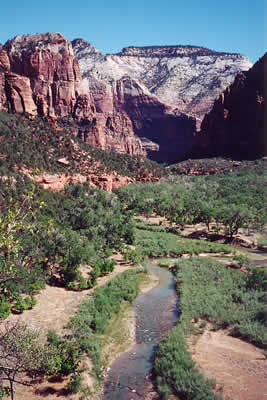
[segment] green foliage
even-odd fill
[[[266,273],[257,268],[252,270],[248,277],[237,270],[229,269],[214,260],[198,258],[179,261],[174,268],[175,279],[179,288],[180,296],[180,303],[184,314],[190,319],[196,319],[200,318],[213,321],[217,328],[230,326],[233,334],[240,336],[262,347],[266,347],[266,331],[265,327],[266,321],[266,296],[263,290],[264,282],[264,275],[266,279]]]
[[[67,386],[69,391],[72,393],[78,393],[82,388],[82,377],[80,373],[78,372],[74,372],[76,373],[72,374],[70,381]]]
[[[12,310],[20,313],[26,310],[33,308],[34,306],[37,302],[35,298],[33,297],[27,297],[23,298],[19,295],[18,294],[14,296],[16,300],[16,301],[12,306]]]
[[[88,288],[87,282],[85,278],[82,276],[80,276],[79,279],[79,289],[83,290]]]
[[[4,297],[2,297],[0,301],[0,320],[3,319],[7,318],[11,311],[11,307],[9,303],[9,302],[6,301]]]
[[[81,356],[81,352],[78,345],[74,342],[69,340],[65,340],[57,336],[54,331],[48,331],[48,342],[51,348],[55,348],[54,349],[56,355],[55,360],[56,358],[56,374],[59,375],[64,375],[62,376],[68,375],[74,371],[78,364]]]
[[[182,229],[186,224],[205,223],[209,231],[211,222],[216,222],[218,231],[224,229],[226,234],[232,238],[238,232],[240,228],[253,229],[259,229],[266,223],[267,217],[266,209],[263,207],[266,190],[263,184],[262,170],[259,167],[254,170],[237,173],[231,173],[219,175],[201,176],[190,176],[172,177],[167,181],[159,183],[147,183],[136,185],[128,185],[117,190],[118,197],[125,205],[127,209],[139,214],[149,215],[153,213],[163,216],[171,223],[178,225]],[[138,226],[142,229],[142,223],[138,222]]]
[[[4,398],[9,396],[10,392],[9,388],[5,387],[4,387],[0,385],[0,399]]]
[[[219,400],[219,397],[212,393],[212,384],[209,380],[205,379],[195,366],[195,364],[191,357],[191,356],[186,347],[184,328],[183,324],[179,322],[179,325],[166,335],[161,342],[157,351],[154,367],[154,373],[157,389],[163,399],[167,399],[169,394],[173,393],[185,400]]]
[[[135,235],[136,237],[135,241],[136,249],[127,251],[124,256],[126,261],[138,257],[138,260],[142,260],[146,257],[159,257],[164,256],[179,257],[185,254],[197,255],[203,252],[210,253],[214,253],[221,252],[226,254],[231,252],[231,248],[226,245],[206,241],[189,239],[183,238],[174,234],[165,232],[157,232],[136,229]]]
[[[54,173],[84,173],[89,170],[101,174],[105,172],[116,171],[120,174],[139,178],[151,174],[156,177],[160,177],[166,174],[165,169],[156,163],[142,157],[132,157],[127,154],[118,153],[112,149],[105,151],[95,147],[91,146],[80,140],[73,135],[73,127],[65,126],[63,130],[55,130],[43,119],[36,117],[33,121],[25,115],[16,115],[0,111],[0,136],[2,139],[0,143],[0,173],[9,175],[14,168],[26,167],[34,170],[37,174],[43,171]],[[66,158],[68,161],[68,165],[62,165],[57,160],[61,158]]]
[[[126,271],[119,276],[114,278],[103,287],[98,288],[94,291],[93,298],[87,299],[81,304],[78,314],[72,321],[71,325],[77,327],[84,329],[88,329],[93,332],[103,332],[105,325],[111,314],[118,311],[122,301],[128,301],[132,302],[135,298],[138,292],[138,281],[135,271]]]
[[[247,267],[250,263],[250,258],[244,255],[235,255],[234,254],[233,259],[235,263],[236,264],[237,264],[239,268],[243,267]]]
[[[30,329],[24,324],[20,322],[8,323],[3,326],[0,333],[0,358],[1,362],[0,375],[0,380],[5,380],[9,382],[9,389],[12,399],[14,399],[14,382],[20,383],[24,384],[27,380],[25,377],[26,374],[32,377],[48,375],[53,373],[56,369],[55,354],[49,346],[42,343],[40,335],[38,331]]]
[[[251,290],[259,290],[266,291],[267,289],[267,270],[265,267],[264,269],[257,267],[249,267],[248,269],[249,275],[248,273],[247,284],[247,288]]]
[[[197,369],[186,346],[186,337],[191,329],[191,319],[197,320],[201,317],[202,321],[199,327],[204,327],[207,320],[213,323],[215,327],[220,328],[230,327],[230,331],[233,336],[241,337],[261,347],[266,348],[266,295],[263,291],[265,272],[258,268],[251,268],[249,276],[228,268],[212,259],[193,257],[189,259],[181,260],[174,265],[173,271],[180,298],[180,307],[181,316],[178,325],[162,339],[157,351],[154,367],[154,376],[157,388],[163,399],[172,393],[186,400],[204,400],[208,399],[213,400],[220,398],[212,392],[213,386],[211,381],[206,380]]]
[[[103,261],[103,256],[111,254],[113,249],[119,250],[126,243],[132,243],[134,233],[130,214],[124,211],[121,204],[115,195],[106,193],[98,189],[94,189],[86,185],[79,185],[69,186],[64,193],[56,193],[44,191],[36,185],[31,186],[31,192],[23,181],[22,187],[10,186],[10,183],[4,182],[2,188],[10,195],[10,199],[5,198],[2,203],[3,214],[0,214],[0,270],[1,274],[0,283],[0,291],[5,294],[6,300],[14,303],[16,296],[27,294],[31,296],[44,286],[45,282],[63,285],[71,289],[79,287],[82,289],[95,286],[96,278],[112,271],[114,266],[112,261]],[[84,282],[79,273],[79,267],[81,263],[94,265],[99,259],[99,263],[88,282]],[[29,307],[23,299],[15,302],[13,310],[17,312],[21,312]]]
[[[131,302],[136,298],[138,291],[138,278],[137,271],[129,270],[114,278],[105,285],[95,290],[92,297],[86,299],[80,304],[79,309],[76,315],[70,322],[68,327],[71,331],[71,335],[67,338],[67,342],[70,341],[80,355],[85,353],[92,358],[94,371],[99,380],[102,376],[101,351],[97,335],[103,333],[109,320],[114,313],[118,312],[123,301]],[[57,348],[61,346],[51,336]]]

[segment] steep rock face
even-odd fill
[[[267,151],[266,144],[266,138],[264,141],[264,78],[267,73],[267,52],[249,71],[241,73],[236,76],[235,80],[219,97],[214,103],[212,110],[205,117],[202,123],[200,132],[197,136],[194,151],[194,155],[220,155],[252,159],[265,155]]]
[[[131,120],[133,131],[139,137],[150,158],[160,161],[174,162],[181,158],[192,146],[194,132],[204,115],[211,107],[216,96],[229,84],[233,81],[235,75],[242,70],[247,70],[251,65],[248,59],[238,54],[218,53],[211,50],[192,46],[181,46],[147,47],[141,48],[131,47],[123,49],[120,54],[106,55],[102,54],[90,44],[81,39],[77,39],[72,42],[75,55],[79,60],[84,85],[88,87],[95,103],[97,115],[105,115],[106,120],[119,113],[125,113]]]
[[[139,139],[134,136],[130,121],[126,114],[112,116],[112,124],[109,128],[109,120],[103,115],[96,115],[94,100],[87,88],[81,81],[79,62],[74,56],[71,43],[60,33],[48,33],[25,36],[18,36],[8,42],[0,48],[0,109],[5,108],[13,112],[26,112],[34,116],[38,114],[43,117],[47,117],[54,121],[63,122],[73,127],[73,131],[89,143],[104,148],[113,147],[120,151],[138,155],[146,154]]]
[[[80,82],[81,78],[78,62],[74,57],[71,44],[60,33],[46,34],[39,34],[28,36],[18,36],[4,44],[4,49],[8,55],[10,63],[10,70],[14,77],[17,76],[19,80],[30,81],[30,87],[32,91],[32,99],[36,105],[39,115],[45,116],[53,118],[66,116],[73,113],[77,98],[81,92]],[[22,107],[18,103],[20,102],[15,103],[15,109],[12,105],[12,99],[8,98],[8,103],[14,111],[20,112]],[[10,87],[13,88],[11,79]]]
[[[7,101],[5,89],[5,74],[9,72],[10,70],[10,64],[8,56],[6,52],[7,51],[4,51],[2,46],[0,44],[0,110],[3,108]]]

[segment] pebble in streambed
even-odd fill
[[[173,278],[171,273],[165,269],[150,265],[147,269],[159,277],[159,285],[155,288],[146,293],[138,295],[134,304],[136,316],[136,343],[129,352],[125,352],[112,363],[105,380],[104,385],[104,393],[103,400],[134,400],[138,399],[147,400],[155,400],[159,398],[155,392],[151,380],[151,372],[156,351],[161,336],[173,327],[176,323],[178,319],[177,304],[177,300]]]

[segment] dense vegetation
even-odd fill
[[[53,173],[81,173],[86,175],[93,172],[99,174],[106,172],[116,171],[120,174],[138,178],[150,174],[156,177],[160,177],[166,173],[163,167],[145,158],[137,157],[130,157],[129,155],[118,153],[113,150],[105,151],[85,143],[74,136],[70,129],[66,128],[60,128],[56,130],[45,121],[37,117],[33,120],[29,119],[26,115],[19,116],[0,111],[0,175],[7,175],[22,167],[30,168],[33,172],[37,174],[41,171]],[[67,159],[67,164],[62,164],[57,161],[62,158]]]
[[[179,235],[168,232],[168,228],[147,223],[143,223],[137,222],[135,231],[134,232],[135,242],[135,247],[134,249],[128,246],[124,247],[124,259],[128,262],[139,263],[147,257],[161,257],[165,256],[172,257],[180,257],[185,254],[192,255],[197,255],[201,253],[220,253],[229,254],[233,250],[228,246],[223,244],[200,240],[187,239],[179,236]]]
[[[168,166],[167,170],[174,174],[185,175],[212,175],[233,172],[237,173],[244,172],[248,172],[255,171],[261,175],[264,170],[264,166],[266,165],[266,161],[264,159],[260,159],[251,161],[245,160],[239,161],[217,157],[207,159],[189,159],[179,163]]]
[[[30,183],[23,188],[11,187],[6,181],[2,193],[5,194],[2,204],[2,213],[0,219],[0,230],[1,234],[0,249],[0,269],[1,273],[0,288],[1,293],[0,312],[0,318],[4,318],[10,313],[10,304],[13,311],[19,312],[34,305],[34,293],[47,282],[67,287],[84,289],[95,285],[97,277],[107,273],[113,269],[113,263],[105,258],[111,255],[113,249],[120,249],[124,244],[133,242],[133,228],[130,214],[123,211],[120,203],[114,195],[83,185],[68,186],[64,193],[55,193],[43,190],[36,185],[33,191],[29,191]],[[80,263],[91,264],[91,272],[85,280],[79,271]]]
[[[266,291],[266,272],[258,268],[252,268],[247,275],[235,270],[228,269],[223,265],[213,260],[194,257],[193,258],[179,261],[174,265],[173,270],[180,299],[180,310],[182,314],[178,324],[170,333],[165,336],[158,349],[155,365],[155,376],[159,392],[167,398],[168,393],[174,393],[186,400],[192,399],[205,400],[218,398],[211,392],[212,382],[205,381],[197,369],[186,347],[186,336],[194,329],[190,321],[200,322],[197,329],[201,332],[200,327],[204,327],[207,320],[216,328],[230,327],[230,333],[234,336],[241,337],[261,347],[266,347]]]
[[[73,392],[87,390],[82,385],[80,377],[82,372],[79,368],[79,362],[84,355],[89,356],[93,362],[93,372],[96,378],[101,379],[103,374],[103,369],[101,357],[101,349],[100,342],[101,336],[104,332],[112,315],[118,312],[121,306],[122,302],[132,302],[136,297],[138,293],[139,273],[144,270],[129,270],[114,278],[102,287],[97,288],[94,292],[92,297],[88,297],[80,304],[79,309],[75,317],[69,322],[68,326],[69,334],[62,339],[51,331],[48,338],[51,345],[58,356],[58,365],[57,374],[64,375],[73,374],[68,388]]]
[[[62,286],[72,290],[82,290],[96,286],[97,278],[112,271],[115,263],[109,258],[114,250],[122,252],[126,261],[138,264],[146,257],[198,255],[202,252],[230,254],[231,250],[227,245],[201,240],[193,240],[180,236],[186,224],[204,223],[215,239],[223,233],[230,241],[240,228],[261,229],[266,221],[265,198],[261,163],[255,162],[252,170],[243,169],[243,163],[235,173],[229,173],[216,176],[173,176],[160,183],[132,185],[122,188],[111,194],[92,187],[89,183],[66,186],[63,192],[46,191],[21,173],[22,167],[27,168],[37,175],[42,172],[67,174],[115,171],[138,179],[150,174],[158,178],[164,176],[166,169],[147,160],[118,153],[112,150],[105,152],[89,146],[73,136],[68,130],[55,130],[47,123],[37,118],[32,122],[27,116],[18,116],[0,112],[0,318],[4,319],[12,312],[19,313],[34,306],[36,302],[34,295],[47,284]],[[176,392],[185,399],[215,399],[210,390],[210,386],[196,370],[185,348],[185,337],[188,327],[188,320],[201,318],[211,320],[218,327],[229,326],[233,335],[238,335],[260,346],[264,346],[264,322],[266,315],[263,306],[265,299],[263,293],[266,277],[257,269],[251,270],[247,277],[236,271],[229,271],[214,262],[195,259],[181,262],[173,269],[180,292],[183,316],[180,324],[163,341],[159,349],[156,367],[157,382],[160,393]],[[70,335],[60,339],[52,331],[49,335],[49,346],[45,350],[53,368],[52,372],[61,375],[73,374],[69,389],[75,392],[81,381],[77,368],[84,353],[93,358],[96,376],[101,376],[101,361],[98,335],[102,334],[111,316],[118,311],[122,301],[132,301],[137,294],[138,278],[135,272],[130,271],[113,280],[104,287],[95,290],[94,295],[81,304],[79,311],[69,324]],[[157,225],[131,219],[134,213],[148,217],[153,213],[166,217],[169,226]],[[80,264],[88,265],[86,274],[80,272]],[[25,330],[29,338],[36,336],[33,332]],[[20,371],[26,371],[27,365],[23,362]],[[57,162],[61,158],[68,161],[64,164]],[[11,333],[15,335],[17,327],[13,327]],[[182,174],[185,169],[178,170],[174,171]],[[40,366],[40,372],[44,373],[44,366]],[[10,346],[7,340],[3,346]],[[227,307],[230,303],[231,313]]]
[[[218,232],[223,231],[231,238],[237,233],[240,228],[244,228],[251,229],[255,228],[260,229],[266,222],[267,217],[266,208],[264,208],[265,188],[263,182],[263,178],[262,171],[255,170],[255,171],[225,174],[212,176],[175,176],[165,182],[156,184],[148,183],[141,184],[137,186],[131,185],[118,189],[117,192],[119,198],[125,205],[126,208],[138,214],[150,215],[155,212],[157,215],[164,216],[170,222],[175,224],[181,229],[187,224],[205,223],[209,231],[213,223],[212,229]]]

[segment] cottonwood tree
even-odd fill
[[[8,390],[10,394],[10,398],[14,400],[15,396],[14,383],[25,385],[29,385],[29,377],[43,376],[45,374],[52,374],[56,369],[56,359],[52,350],[48,345],[42,344],[40,334],[38,331],[31,329],[21,322],[14,323],[8,323],[0,325],[0,381],[2,385],[8,382],[9,386]]]

